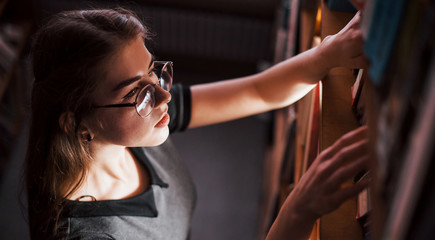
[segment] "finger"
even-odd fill
[[[367,140],[362,140],[347,147],[343,148],[327,161],[324,161],[318,164],[318,172],[319,178],[324,179],[329,179],[337,170],[341,168],[347,163],[355,159],[365,156],[368,152],[368,144]]]
[[[344,188],[341,189],[334,194],[333,199],[336,203],[341,203],[350,198],[356,195],[362,191],[365,188],[369,186],[370,180],[369,178],[365,178],[360,181],[348,187]]]
[[[353,177],[358,173],[364,170],[367,170],[369,166],[369,158],[368,156],[364,156],[362,157],[361,157],[357,160],[345,166],[340,168],[334,173],[332,175],[328,180],[326,183],[330,191],[334,190],[338,188],[347,180],[348,180]]]
[[[327,160],[333,157],[336,153],[342,149],[359,141],[367,138],[367,128],[366,126],[362,126],[345,134],[341,137],[329,147],[322,152],[319,156],[323,161]]]
[[[352,27],[359,27],[359,25],[361,21],[361,11],[358,11],[351,20],[350,22],[352,25]]]
[[[368,144],[367,140],[363,140],[347,147],[343,148],[327,161],[320,162],[317,166],[317,174],[319,179],[323,182],[330,178],[334,174],[338,171],[344,171],[339,169],[346,167],[345,165],[355,159],[360,159],[358,158],[365,157],[368,153]]]
[[[351,145],[345,147],[340,150],[331,158],[330,163],[331,161],[330,167],[334,170],[338,168],[344,164],[348,163],[368,154],[368,143],[367,139],[363,139],[363,140],[357,142]]]

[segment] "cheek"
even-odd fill
[[[100,140],[107,143],[130,147],[143,146],[153,146],[161,144],[165,141],[169,134],[168,128],[154,128],[155,123],[150,117],[146,118],[141,118],[135,112],[132,114],[106,115],[100,117],[99,123],[95,132],[95,140]]]

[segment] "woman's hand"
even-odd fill
[[[368,185],[368,180],[366,179],[354,184],[344,186],[343,183],[362,171],[368,169],[369,163],[366,135],[366,127],[361,127],[344,135],[331,146],[322,152],[314,161],[310,167],[300,180],[284,203],[275,222],[272,227],[267,239],[287,239],[290,235],[292,239],[307,239],[310,233],[313,223],[321,216],[332,211],[340,206],[344,201],[357,194]]]
[[[364,44],[360,27],[361,15],[359,11],[346,26],[335,35],[327,36],[322,42],[319,46],[319,50],[326,60],[331,61],[333,67],[344,67],[356,69],[357,68],[366,68],[368,65],[368,61],[363,53],[363,44]]]
[[[308,170],[302,177],[292,193],[291,199],[296,210],[302,214],[316,219],[322,215],[330,212],[340,206],[344,201],[360,192],[363,188],[367,186],[367,180],[363,181],[344,187],[342,185],[345,181],[350,179],[359,172],[367,169],[369,162],[366,135],[366,127],[362,127],[343,136],[330,147],[321,153],[315,160]]]

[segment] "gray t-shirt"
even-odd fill
[[[144,192],[136,196],[127,199],[86,202],[72,201],[67,202],[61,223],[61,228],[66,235],[68,239],[169,239],[188,239],[190,225],[196,198],[196,193],[189,172],[169,139],[158,147],[130,148],[133,154],[148,171],[150,178],[150,187]],[[172,99],[169,112],[171,116],[170,131],[185,129],[190,119],[190,93],[188,89],[176,84],[171,92]]]

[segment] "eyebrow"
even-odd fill
[[[138,75],[137,76],[124,80],[117,85],[117,86],[112,89],[112,91],[117,91],[127,86],[132,84],[137,81],[141,79],[144,76]],[[153,55],[151,55],[151,60],[149,64],[148,69],[151,67],[155,60],[155,56]]]

